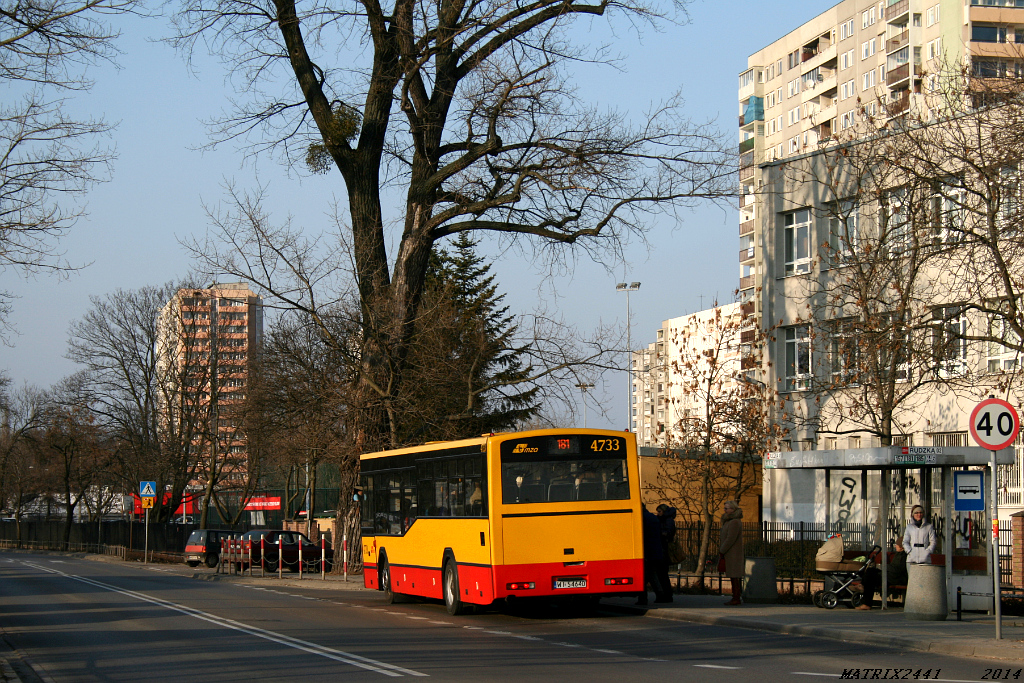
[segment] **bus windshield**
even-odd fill
[[[626,500],[630,498],[626,460],[626,441],[618,437],[593,437],[585,435],[573,435],[565,437],[545,437],[507,441],[501,445],[502,503],[508,504],[616,500]]]

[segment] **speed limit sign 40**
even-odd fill
[[[1020,428],[1020,420],[1017,412],[1009,403],[1001,399],[989,398],[979,403],[972,412],[970,418],[970,433],[978,445],[989,450],[1000,450],[1012,444],[1016,437]]]

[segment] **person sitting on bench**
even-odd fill
[[[889,587],[896,585],[905,585],[907,580],[907,554],[901,541],[897,540],[895,546],[897,552],[889,554],[890,560],[887,566],[887,582]],[[882,571],[874,566],[865,570],[863,581],[864,594],[863,601],[856,609],[863,610],[870,610],[873,606],[874,594],[880,590],[882,581]]]

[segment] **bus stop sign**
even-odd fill
[[[974,471],[954,472],[954,511],[983,511],[985,507],[984,485],[985,481],[984,472],[975,470]]]
[[[1012,444],[1016,438],[1020,428],[1020,419],[1015,409],[1005,400],[994,398],[989,398],[980,402],[971,413],[969,427],[971,435],[978,445],[991,451],[998,451]]]

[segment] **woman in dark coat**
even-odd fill
[[[656,509],[656,514],[659,522],[660,536],[664,558],[658,569],[658,578],[662,588],[662,593],[656,597],[655,603],[669,603],[674,602],[668,570],[671,556],[671,549],[675,542],[676,528],[675,520],[677,513],[676,508],[661,503]]]
[[[637,605],[648,605],[648,599],[646,585],[650,585],[656,596],[656,601],[660,601],[663,591],[659,578],[661,566],[665,564],[665,557],[661,540],[659,518],[643,507],[642,512],[644,559],[644,586],[640,587],[644,590],[638,595]]]
[[[724,503],[724,513],[721,518],[720,553],[725,558],[725,576],[731,580],[732,600],[725,605],[741,605],[742,580],[744,573],[744,562],[742,532],[742,512],[735,501],[730,500]]]

